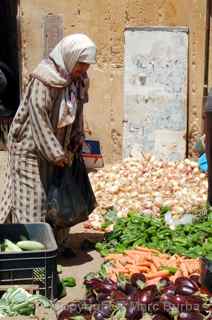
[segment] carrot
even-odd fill
[[[160,271],[152,273],[147,274],[146,277],[147,279],[151,279],[160,277],[164,277],[169,276],[169,272],[166,270],[162,270],[164,271]]]
[[[144,266],[138,266],[136,267],[131,269],[134,273],[145,272],[143,273],[148,272],[150,271],[148,267]]]
[[[182,272],[179,270],[174,274],[176,275],[171,276],[170,279],[171,281],[175,282],[176,279],[182,276]]]
[[[119,270],[119,272],[124,272],[125,271],[125,267],[123,266],[118,262],[117,262],[115,267],[115,271]]]
[[[155,256],[153,256],[152,259],[152,261],[157,269],[160,269],[161,265],[160,260],[161,259]]]
[[[117,281],[117,277],[116,274],[112,274],[111,276],[110,274],[110,279],[114,281],[115,283]]]
[[[177,255],[171,256],[167,254],[160,254],[158,250],[140,247],[132,250],[127,250],[122,254],[111,254],[106,257],[106,260],[111,260],[113,264],[109,271],[109,276],[115,278],[117,273],[123,273],[128,276],[130,276],[135,273],[143,272],[150,283],[156,283],[164,276],[168,276],[173,282],[177,278],[181,276],[188,276],[192,274],[200,274],[200,261],[196,259],[190,259],[185,257],[181,257]],[[171,276],[168,270],[161,270],[161,266],[173,267],[178,269],[175,275]]]
[[[147,285],[154,285],[158,283],[160,281],[161,277],[157,277],[149,280],[147,280]]]
[[[189,274],[188,270],[187,269],[186,264],[183,262],[181,262],[180,267],[181,271],[182,269],[183,276],[187,277]]]
[[[160,253],[158,250],[146,248],[147,247],[138,247],[137,250],[139,251],[148,252],[161,254]]]
[[[118,259],[123,255],[119,254],[109,254],[106,258],[106,260],[111,260]]]
[[[144,261],[146,262],[142,262],[140,265],[141,267],[145,267],[149,268],[151,272],[157,272],[157,268],[154,267],[156,266],[152,265],[154,264],[148,261]]]

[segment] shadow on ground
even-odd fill
[[[83,283],[84,276],[90,272],[95,272],[99,271],[100,267],[104,260],[100,255],[95,249],[95,244],[100,241],[102,241],[104,236],[103,233],[100,233],[92,231],[91,232],[84,229],[83,224],[78,225],[73,227],[70,231],[70,236],[68,241],[76,256],[72,258],[67,259],[61,258],[58,259],[58,264],[62,265],[62,277],[71,276],[75,277],[77,284],[76,288],[71,288],[67,290],[67,296],[60,301],[61,304],[65,304],[74,300],[83,299],[85,292],[84,288]]]

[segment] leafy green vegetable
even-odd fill
[[[160,215],[163,216],[169,211],[171,211],[171,208],[166,206],[162,207],[160,209]]]
[[[75,278],[74,278],[70,276],[68,277],[64,277],[62,280],[63,283],[65,287],[75,287],[76,286],[76,282]]]
[[[3,316],[16,316],[20,315],[27,316],[34,315],[35,313],[35,303],[38,302],[42,304],[45,308],[49,308],[52,306],[48,299],[38,294],[34,295],[29,294],[28,292],[21,288],[14,288],[12,287],[7,290],[3,295],[0,300],[0,317]]]
[[[201,222],[196,222],[189,225],[178,225],[175,230],[171,230],[164,222],[164,218],[153,218],[153,217],[132,212],[126,217],[117,219],[117,221],[112,232],[106,234],[104,241],[97,243],[96,248],[103,256],[105,256],[113,252],[122,252],[127,249],[134,248],[137,246],[145,246],[149,248],[154,248],[167,253],[184,255],[193,258],[204,256],[206,257],[211,256],[212,246],[212,229],[211,222],[212,216],[210,211],[208,215],[201,219]]]
[[[101,229],[105,229],[116,222],[118,218],[117,212],[113,209],[110,209],[106,214],[104,217],[104,222],[101,227],[103,228]]]
[[[97,275],[98,276],[102,279],[106,279],[108,274],[108,270],[111,266],[111,262],[105,261],[107,262],[104,262],[101,266],[99,271]]]

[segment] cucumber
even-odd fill
[[[5,252],[22,252],[22,249],[11,241],[7,239],[6,238],[4,242],[5,248]]]
[[[41,243],[37,241],[33,241],[27,240],[25,241],[21,241],[17,242],[17,246],[21,249],[27,251],[37,251],[44,250],[45,248],[45,246]]]

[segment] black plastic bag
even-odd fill
[[[63,168],[58,167],[54,167],[52,177],[49,181],[48,186],[47,198],[48,210],[48,218],[49,222],[55,226],[60,227],[72,226],[78,223],[86,220],[91,212],[95,209],[96,205],[96,199],[92,189],[86,168],[83,159],[79,155],[75,157],[71,166],[66,166]]]

